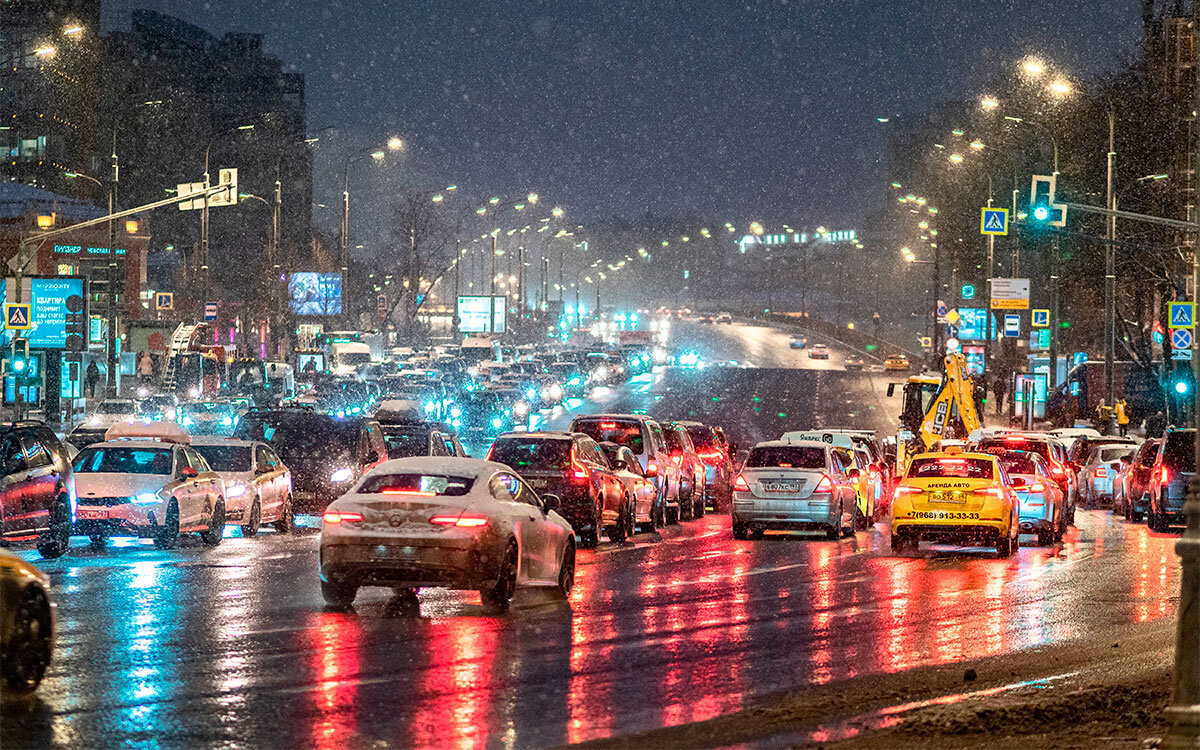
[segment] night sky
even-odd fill
[[[354,178],[364,198],[411,183],[425,189],[455,182],[477,195],[516,195],[534,189],[584,222],[607,216],[702,213],[717,221],[854,227],[880,200],[885,129],[875,116],[916,111],[948,98],[975,98],[997,71],[1034,51],[1086,80],[1132,53],[1140,36],[1139,1],[1049,2],[1042,0],[811,1],[737,2],[405,2],[394,0],[212,0],[105,0],[105,28],[128,28],[130,9],[144,7],[175,15],[220,36],[229,31],[264,32],[267,50],[307,74],[309,129],[333,125],[344,130],[319,144],[314,200],[336,204],[340,178],[329,168],[337,154],[399,134],[411,144],[404,156],[384,165],[364,164]],[[336,212],[316,208],[317,222],[336,230]]]

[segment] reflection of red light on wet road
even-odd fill
[[[481,747],[487,743],[489,713],[495,711],[492,666],[499,644],[496,619],[483,617],[453,617],[434,622],[426,637],[441,648],[429,654],[430,662],[423,671],[419,693],[424,696],[413,712],[412,735],[403,743],[416,747],[465,748]]]
[[[319,718],[312,727],[313,744],[319,748],[339,749],[355,744],[359,663],[358,651],[362,636],[360,621],[354,614],[321,613],[316,619],[317,625],[309,631],[315,647],[314,664],[317,681],[315,700],[316,712]]]

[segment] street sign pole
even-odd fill
[[[1050,363],[1049,378],[1049,388],[1054,389],[1057,385],[1057,372],[1060,330],[1059,287],[1059,241],[1056,235],[1052,240],[1050,260],[1051,310],[1049,356]]]
[[[990,232],[987,236],[987,251],[988,261],[986,277],[988,285],[988,303],[985,307],[985,332],[982,374],[986,394],[987,383],[986,378],[990,375],[991,321],[992,314],[990,309],[991,289],[990,279],[994,276],[994,252],[995,234]],[[993,184],[992,175],[988,174],[988,194],[987,205],[990,209],[993,204]]]

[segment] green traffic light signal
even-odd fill
[[[1189,389],[1189,386],[1187,382],[1182,380],[1176,382],[1175,386],[1175,390],[1177,393],[1182,395],[1187,393]]]
[[[1033,212],[1033,218],[1040,222],[1045,222],[1049,217],[1049,208],[1044,205],[1038,205]]]
[[[23,372],[26,368],[26,364],[25,360],[18,358],[12,359],[12,368],[15,372],[19,373]]]

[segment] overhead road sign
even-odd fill
[[[1048,328],[1050,324],[1050,309],[1033,309],[1031,317],[1031,327],[1036,328]]]
[[[31,304],[27,303],[6,303],[4,307],[5,313],[5,328],[9,330],[28,330],[32,327],[31,320]]]
[[[1028,278],[992,278],[991,283],[991,309],[1029,309],[1030,283]]]
[[[985,207],[981,209],[980,232],[983,235],[1008,235],[1008,219],[1009,213],[1008,209],[1002,208],[997,208]]]
[[[214,302],[208,302],[205,306],[204,320],[208,322],[216,321],[218,316],[218,303]]]
[[[973,300],[976,294],[976,287],[972,284],[964,284],[961,286],[960,293],[963,300]]]
[[[1193,339],[1192,330],[1187,328],[1180,328],[1171,330],[1171,347],[1176,350],[1183,349],[1191,349]]]
[[[1192,302],[1168,302],[1169,321],[1168,327],[1172,329],[1183,328],[1191,328],[1195,326],[1195,304]]]

